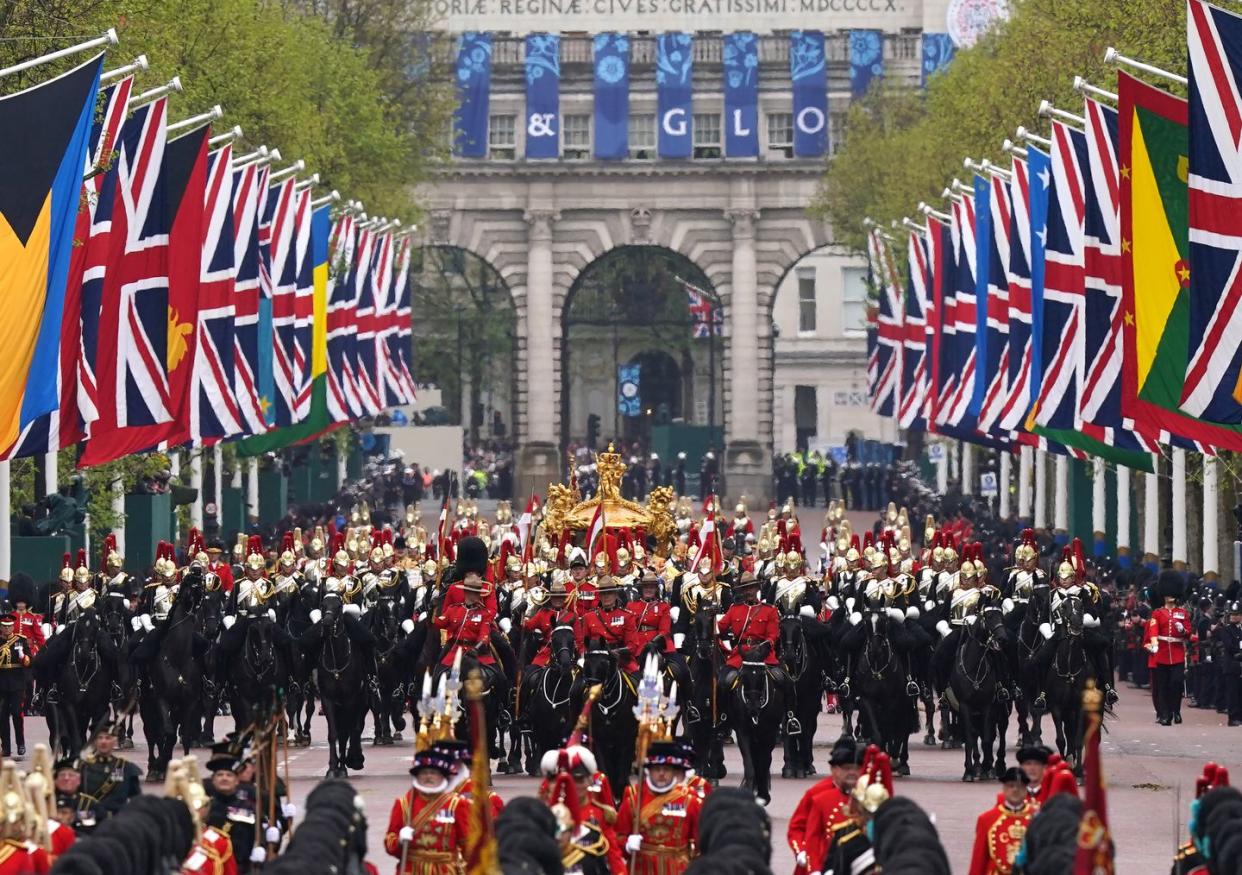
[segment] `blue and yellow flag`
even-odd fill
[[[26,424],[59,407],[58,385],[45,377],[59,368],[60,338],[66,284],[86,157],[103,55],[38,86],[0,98],[0,314],[0,348],[6,351],[0,359],[0,446],[9,447]]]

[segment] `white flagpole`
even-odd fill
[[[258,461],[256,457],[252,457],[247,460],[247,516],[246,527],[248,528],[251,521],[257,521],[259,510],[258,479]]]
[[[1059,109],[1047,100],[1042,100],[1038,109],[1038,114],[1042,117],[1052,117],[1080,127],[1085,127],[1086,123],[1085,117]]]
[[[1069,458],[1063,455],[1058,455],[1055,460],[1054,517],[1054,530],[1058,536],[1068,535],[1069,523],[1068,493],[1069,489]]]
[[[208,142],[209,148],[214,149],[241,138],[244,133],[240,125],[234,125],[229,131],[210,138]]]
[[[1132,510],[1132,500],[1131,491],[1132,487],[1131,472],[1128,467],[1119,465],[1116,469],[1117,511],[1117,552],[1119,557],[1129,556],[1131,549],[1130,533]]]
[[[1203,558],[1201,570],[1202,574],[1209,579],[1216,579],[1219,571],[1218,528],[1219,471],[1216,456],[1203,455],[1202,459],[1203,463]]]
[[[1174,448],[1172,452],[1172,561],[1175,568],[1184,569],[1188,558],[1187,541],[1187,520],[1186,453],[1184,449]]]
[[[203,509],[204,505],[203,490],[203,463],[201,449],[190,450],[189,460],[190,474],[190,488],[196,489],[196,497],[190,507],[190,525],[202,531],[204,514]]]
[[[1042,449],[1036,449],[1034,461],[1035,465],[1035,490],[1033,518],[1033,527],[1038,530],[1046,530],[1047,526],[1047,452]]]
[[[79,53],[93,49],[117,44],[118,38],[115,29],[109,28],[104,34],[94,39],[25,61],[10,67],[0,69],[0,77],[5,77]]]
[[[1095,543],[1103,542],[1106,537],[1107,508],[1106,503],[1106,468],[1105,461],[1097,456],[1093,461],[1092,502],[1092,518],[1093,538]]]
[[[126,549],[126,527],[124,519],[125,503],[125,496],[123,480],[119,475],[111,484],[111,511],[119,521],[113,529],[115,535],[117,552],[124,557]]]
[[[146,105],[162,97],[175,93],[180,93],[184,90],[179,76],[175,76],[166,84],[149,90],[141,94],[130,98],[125,109],[131,111]]]
[[[1010,516],[1010,493],[1009,488],[1011,476],[1011,467],[1012,461],[1010,452],[1001,451],[998,482],[998,514],[1003,521]]]
[[[221,443],[217,442],[212,448],[212,453],[214,488],[213,498],[216,508],[216,517],[217,523],[222,529],[223,521],[222,491],[223,487],[223,460]]]
[[[10,463],[7,459],[0,463],[0,575],[6,580],[11,579],[11,541],[12,537]]]
[[[180,483],[181,467],[181,455],[179,450],[173,450],[168,453],[169,465],[169,472],[173,483]],[[175,544],[180,540],[179,519],[174,509],[172,525],[172,540]]]
[[[1029,446],[1020,447],[1019,464],[1018,505],[1018,516],[1025,523],[1030,523],[1032,516],[1032,478],[1033,448]]]
[[[340,200],[340,193],[336,190],[332,190],[329,194],[311,201],[311,209],[317,209],[328,204],[336,202]]]
[[[166,131],[169,135],[183,131],[188,131],[217,120],[223,116],[224,111],[218,103],[206,112],[200,114],[166,126]]]
[[[1076,92],[1086,95],[1086,94],[1116,102],[1119,98],[1118,94],[1111,92],[1088,83],[1082,76],[1074,76],[1073,87]]]
[[[141,53],[132,63],[110,71],[105,71],[100,78],[100,82],[101,88],[121,79],[128,75],[149,70],[149,63],[146,55]]]
[[[1104,63],[1123,65],[1177,82],[1183,85],[1188,85],[1188,78],[1175,73],[1137,60],[1120,54],[1112,47],[1107,47],[1105,54]]]

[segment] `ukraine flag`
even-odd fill
[[[32,88],[0,98],[0,347],[6,354],[0,357],[0,446],[11,446],[25,425],[59,407],[58,386],[53,376],[58,370],[60,336],[69,263],[89,139],[103,59],[102,54],[87,63]]]

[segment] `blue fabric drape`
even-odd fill
[[[758,81],[759,63],[757,37],[751,32],[739,32],[724,35],[723,64],[725,112],[725,155],[730,158],[753,158],[759,155]]]
[[[593,37],[594,63],[594,155],[598,160],[623,160],[628,155],[629,73],[630,49],[628,36],[616,33],[600,33]]]
[[[883,75],[883,43],[881,31],[872,29],[856,29],[849,32],[849,49],[851,96],[856,99],[864,95],[873,80]]]
[[[659,130],[658,137],[658,155],[663,158],[691,158],[693,145],[692,118],[693,53],[690,34],[675,32],[657,36],[657,52],[656,75]]]
[[[794,111],[794,154],[798,157],[821,157],[826,153],[828,140],[827,123],[827,80],[823,33],[819,31],[793,31],[790,35],[790,65]]]
[[[533,159],[557,158],[559,154],[560,115],[559,110],[559,53],[560,37],[553,34],[529,34],[525,42],[526,115],[526,157]]]
[[[456,83],[458,102],[454,115],[454,153],[462,157],[482,158],[486,156],[488,143],[487,130],[488,125],[492,40],[491,33],[466,32],[459,39],[456,69]]]

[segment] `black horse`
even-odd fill
[[[854,673],[855,689],[861,713],[860,727],[864,736],[890,755],[895,774],[909,774],[908,753],[909,736],[918,726],[918,714],[914,698],[919,691],[906,669],[908,649],[904,646],[904,622],[896,621],[882,607],[868,611],[857,628],[862,631],[864,642],[858,654]]]
[[[721,654],[717,641],[716,621],[719,615],[719,606],[702,600],[697,607],[690,627],[689,656],[692,690],[681,693],[681,700],[686,703],[683,716],[695,755],[695,767],[698,774],[715,784],[727,775],[723,752],[723,736],[726,732],[727,712],[726,703],[719,701],[718,681],[721,667]]]
[[[768,665],[761,660],[747,658],[744,653],[741,667],[734,673],[735,679],[727,691],[728,715],[743,762],[743,778],[741,786],[752,791],[762,805],[770,803],[772,754],[787,706],[781,686],[772,679]]]
[[[348,769],[361,770],[366,762],[360,743],[367,710],[367,654],[364,647],[353,639],[347,626],[345,606],[339,595],[330,593],[324,596],[321,619],[302,636],[301,644],[314,652],[314,670],[322,707],[328,726],[329,762],[325,777],[348,777]]]
[[[226,592],[221,588],[210,590],[204,589],[200,596],[195,619],[196,632],[206,644],[206,651],[199,664],[203,676],[204,700],[202,710],[202,728],[198,744],[209,748],[215,741],[214,722],[225,691],[213,680],[217,674],[218,640],[223,628]]]
[[[949,685],[950,703],[960,718],[965,751],[964,781],[976,781],[1004,771],[1004,726],[1007,722],[1008,703],[1000,701],[1001,676],[997,663],[1001,656],[1004,638],[1004,628],[1000,608],[989,607],[980,612],[975,621],[964,624],[951,671]],[[993,749],[999,735],[999,752]]]
[[[268,615],[264,614],[249,619],[240,653],[232,661],[231,693],[230,702],[236,730],[242,733],[256,718],[265,717],[283,710],[290,679],[289,650],[285,642],[279,640],[284,633]]]
[[[199,656],[196,652],[196,618],[203,592],[200,576],[187,575],[181,584],[169,614],[162,627],[149,634],[159,635],[158,645],[153,660],[148,664],[146,682],[142,688],[140,700],[141,714],[149,747],[148,781],[155,782],[163,779],[179,737],[185,754],[189,752],[190,743],[201,730],[202,680]]]
[[[580,713],[589,688],[599,683],[603,689],[591,708],[591,748],[597,759],[600,771],[606,775],[614,792],[619,793],[628,781],[633,760],[637,733],[637,720],[634,709],[638,697],[634,679],[619,668],[617,656],[599,639],[587,639],[583,669],[573,687],[574,714]]]
[[[68,636],[67,654],[55,679],[59,693],[59,702],[48,702],[47,720],[54,745],[66,756],[76,757],[96,728],[107,718],[113,689],[118,656],[94,609],[87,609],[59,635]]]
[[[1045,583],[1033,587],[1015,636],[1016,664],[1015,676],[1021,695],[1016,703],[1020,744],[1042,744],[1042,730],[1043,710],[1033,706],[1042,688],[1043,678],[1036,659],[1044,640],[1039,631],[1040,625],[1050,621],[1050,587]]]
[[[1082,696],[1086,681],[1092,670],[1089,656],[1084,645],[1083,634],[1084,607],[1079,595],[1062,595],[1056,612],[1059,617],[1052,639],[1045,643],[1037,659],[1044,673],[1043,684],[1056,734],[1058,750],[1079,776],[1082,772],[1083,729],[1081,720]]]
[[[290,679],[286,696],[286,710],[293,734],[293,744],[297,746],[309,746],[311,742],[311,724],[315,708],[314,661],[302,648],[293,648],[291,656]],[[316,609],[322,597],[320,582],[307,580],[302,582],[296,595],[289,602],[285,609],[283,620],[285,630],[294,641],[300,641],[312,628],[311,612]]]
[[[528,774],[537,776],[539,765],[535,755],[559,748],[570,731],[575,714],[571,713],[573,692],[578,672],[574,629],[567,624],[553,628],[549,648],[551,657],[547,666],[542,668],[529,666],[525,669],[522,696],[522,718],[529,728],[523,732],[529,736],[525,768]]]
[[[784,669],[793,681],[796,701],[793,709],[802,729],[797,735],[785,735],[782,778],[803,778],[816,773],[813,754],[813,743],[823,695],[823,678],[824,668],[821,652],[808,632],[813,627],[822,630],[822,624],[811,618],[794,615],[782,617],[779,628],[778,656]]]
[[[370,703],[375,730],[374,745],[390,745],[402,739],[402,733],[405,727],[404,706],[407,684],[411,676],[408,665],[399,658],[399,645],[406,635],[401,626],[397,602],[391,598],[381,597],[366,614],[366,622],[375,640],[373,654],[374,664],[370,682]]]

